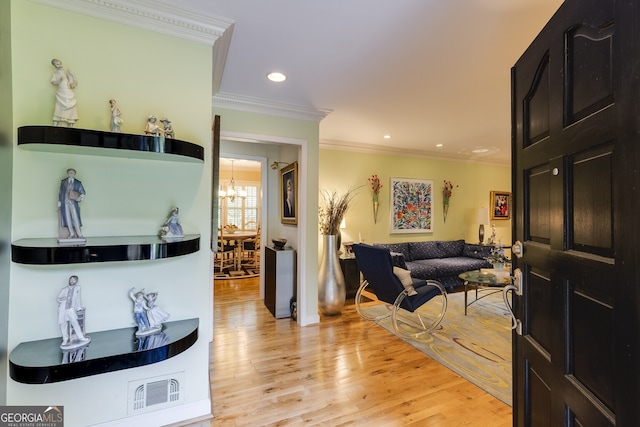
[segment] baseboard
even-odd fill
[[[214,417],[210,414],[205,416],[199,417],[181,422],[171,424],[163,426],[164,427],[211,427],[211,421]]]
[[[298,322],[300,326],[306,326],[308,325],[320,323],[320,316],[317,314],[313,314],[315,315],[310,315],[306,316],[303,318],[298,317]],[[299,309],[297,313],[300,313]]]
[[[99,424],[96,424],[91,427],[154,427],[163,426],[180,427],[184,426],[195,427],[209,427],[211,418],[211,403],[210,399],[205,399],[199,401],[165,409],[134,416]]]

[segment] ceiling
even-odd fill
[[[174,0],[155,0],[199,13],[233,20],[231,40],[218,94],[250,98],[295,108],[320,110],[325,117],[320,121],[320,143],[324,148],[362,149],[508,164],[510,156],[510,68],[561,4],[562,0],[271,0],[181,0],[178,5]],[[269,82],[265,76],[270,71],[281,71],[289,77],[282,83]],[[473,153],[478,149],[488,150],[483,153]]]

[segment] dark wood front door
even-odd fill
[[[640,426],[640,400],[638,304],[640,263],[640,73],[640,8],[637,1],[587,0],[566,0],[512,69],[512,157],[514,212],[513,238],[523,243],[522,258],[514,257],[514,265],[522,274],[522,295],[515,298],[516,317],[521,321],[521,331],[514,332],[514,426]]]

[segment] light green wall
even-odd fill
[[[477,210],[481,207],[489,207],[491,190],[510,191],[510,167],[503,166],[406,156],[320,149],[319,188],[343,192],[350,187],[357,189],[352,206],[346,215],[346,229],[342,230],[343,241],[358,241],[360,235],[366,243],[464,239],[469,242],[478,242]],[[433,233],[409,234],[390,234],[390,195],[389,190],[391,177],[433,180],[434,199]],[[367,178],[377,173],[383,185],[379,197],[380,204],[377,223],[373,221],[372,192]],[[511,221],[500,220],[491,222],[496,225],[497,239],[509,247],[511,239]],[[445,179],[457,185],[450,200],[446,224],[443,218],[443,203],[442,190]],[[486,237],[490,235],[490,229],[486,229]]]
[[[10,255],[11,225],[12,172],[13,168],[12,146],[10,142],[12,125],[11,54],[11,3],[6,1],[0,1],[0,325],[7,325],[8,321],[10,285]],[[8,376],[6,368],[7,356],[8,328],[0,328],[0,384],[7,384]],[[0,387],[0,405],[6,405],[7,394],[6,387]]]
[[[178,163],[167,160],[130,159],[110,157],[98,150],[95,155],[51,153],[14,149],[13,198],[13,239],[57,236],[56,206],[59,183],[68,167],[74,167],[87,190],[87,199],[81,203],[85,236],[156,235],[172,206],[179,206],[185,233],[201,233],[201,249],[198,253],[176,258],[146,262],[121,262],[90,265],[40,266],[11,265],[11,286],[8,347],[10,351],[21,342],[60,336],[57,320],[56,296],[71,274],[79,275],[83,302],[87,309],[87,332],[133,326],[132,306],[127,294],[130,287],[159,291],[159,304],[176,320],[196,317],[200,319],[199,339],[194,346],[178,356],[157,364],[42,386],[26,385],[9,380],[6,387],[9,405],[64,405],[68,425],[88,425],[127,417],[128,382],[184,371],[185,404],[192,405],[209,400],[209,353],[211,284],[209,274],[211,143],[211,46],[101,20],[22,0],[12,0],[11,5],[13,33],[13,129],[25,125],[51,125],[55,88],[49,83],[53,70],[49,60],[59,58],[78,78],[78,128],[108,130],[110,97],[117,99],[125,121],[123,132],[142,133],[148,114],[170,117],[178,138],[205,146],[205,163]]]

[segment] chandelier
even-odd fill
[[[228,198],[232,204],[235,200],[236,196],[245,197],[244,192],[240,192],[236,191],[234,179],[234,161],[232,158],[231,163],[231,179],[229,185],[224,189],[221,187],[218,194],[220,199]]]

